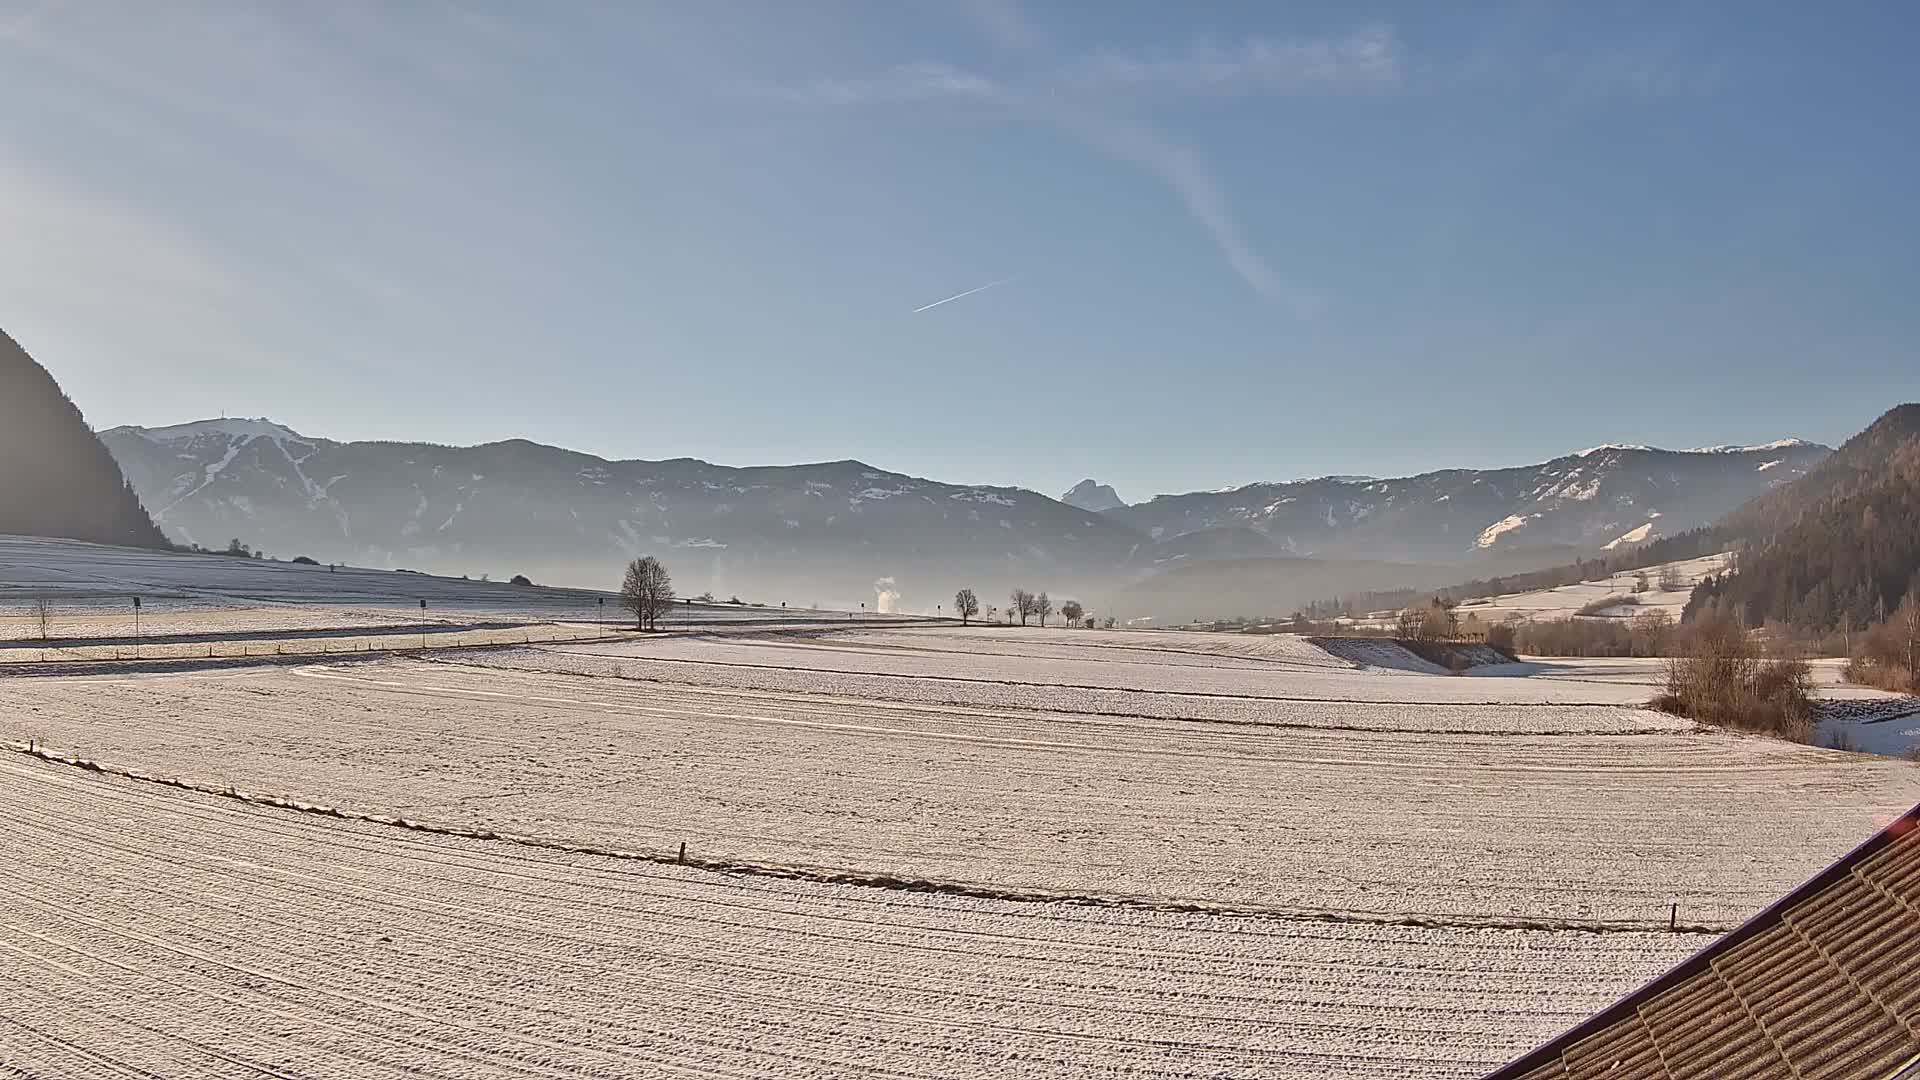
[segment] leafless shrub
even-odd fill
[[[1822,742],[1826,747],[1832,749],[1851,752],[1860,752],[1861,747],[1851,725],[1842,725],[1834,728]]]
[[[1629,643],[1631,654],[1638,657],[1655,657],[1668,655],[1671,650],[1675,631],[1675,624],[1671,615],[1663,610],[1656,609],[1643,612],[1635,616],[1629,625]]]
[[[1517,631],[1514,625],[1510,623],[1500,623],[1489,628],[1486,633],[1485,640],[1489,646],[1510,654],[1514,652],[1516,648]]]
[[[1425,642],[1456,640],[1459,636],[1460,626],[1456,602],[1437,596],[1423,603],[1408,607],[1397,615],[1395,628],[1402,639]]]
[[[1900,693],[1920,693],[1920,597],[1909,595],[1905,602],[1885,621],[1877,625],[1862,637],[1845,670],[1845,677],[1850,681]]]
[[[1676,637],[1676,657],[1669,663],[1666,691],[1653,702],[1658,709],[1713,724],[1761,732],[1800,742],[1810,741],[1814,727],[1813,685],[1810,667],[1799,659],[1763,660],[1755,643],[1736,619],[1714,612],[1685,627]]]
[[[38,639],[44,642],[49,640],[51,623],[51,609],[48,599],[40,598],[34,601],[31,610],[31,615]]]
[[[1514,631],[1514,646],[1518,652],[1539,656],[1576,657],[1623,657],[1632,655],[1632,636],[1629,628],[1615,621],[1570,619],[1540,620],[1520,624]]]

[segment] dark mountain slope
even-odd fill
[[[117,464],[52,376],[9,336],[0,331],[0,534],[39,535],[141,547],[166,547],[166,540],[144,509]]]
[[[1729,540],[1759,541],[1786,527],[1808,512],[1820,510],[1826,503],[1863,492],[1884,482],[1889,463],[1901,449],[1920,437],[1920,404],[1910,403],[1894,407],[1798,479],[1759,496],[1730,513],[1719,525]]]
[[[1863,626],[1896,609],[1905,597],[1920,590],[1920,405],[1907,404],[1890,411],[1801,480],[1737,510],[1721,527],[1729,539],[1746,543],[1735,573],[1697,588],[1687,611],[1691,615],[1710,605],[1722,606],[1752,625],[1778,619],[1815,633]]]

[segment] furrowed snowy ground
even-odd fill
[[[798,612],[779,621],[712,623],[709,633],[362,660],[207,669],[111,663],[82,674],[0,674],[0,806],[0,970],[22,973],[0,998],[0,1060],[32,1075],[539,1076],[1474,1076],[1553,1034],[1707,943],[1920,800],[1920,765],[1723,733],[1638,708],[1660,678],[1657,661],[1525,664],[1459,677],[1358,667],[1293,636],[853,626]],[[484,837],[303,813],[273,798]],[[107,774],[18,752],[30,741],[38,753],[102,762]],[[241,583],[222,601],[245,612]]]
[[[1168,901],[1221,908],[1479,923],[1664,924],[1671,899],[1696,923],[1730,926],[1838,855],[1886,816],[1920,800],[1920,768],[1721,732],[1625,705],[1646,687],[1624,681],[1387,675],[1338,665],[1299,640],[1267,639],[1265,660],[1177,648],[1198,635],[1122,634],[988,629],[815,636],[687,638],[467,654],[457,661],[402,659],[346,665],[14,680],[10,737],[124,766],[428,820],[666,853],[683,841],[703,857],[929,879],[1014,891]],[[1752,835],[1785,839],[1756,851]]]
[[[0,970],[0,1061],[23,1076],[344,1077],[1080,1077],[1472,1077],[1546,1033],[1567,1026],[1705,942],[1703,935],[1377,926],[1024,903],[747,877],[334,820],[121,780],[9,754],[0,764],[8,827],[0,832]]]

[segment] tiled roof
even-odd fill
[[[1920,1080],[1920,807],[1916,807],[1825,871],[1689,960],[1567,1033],[1490,1075],[1487,1080],[1722,1080],[1778,1077],[1793,1080],[1910,1080]]]

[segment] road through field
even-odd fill
[[[1382,927],[1019,903],[754,878],[422,833],[257,806],[0,754],[0,972],[0,1072],[22,1076],[324,1078],[959,1077],[1471,1077],[1572,1022],[1705,942],[1701,935]]]

